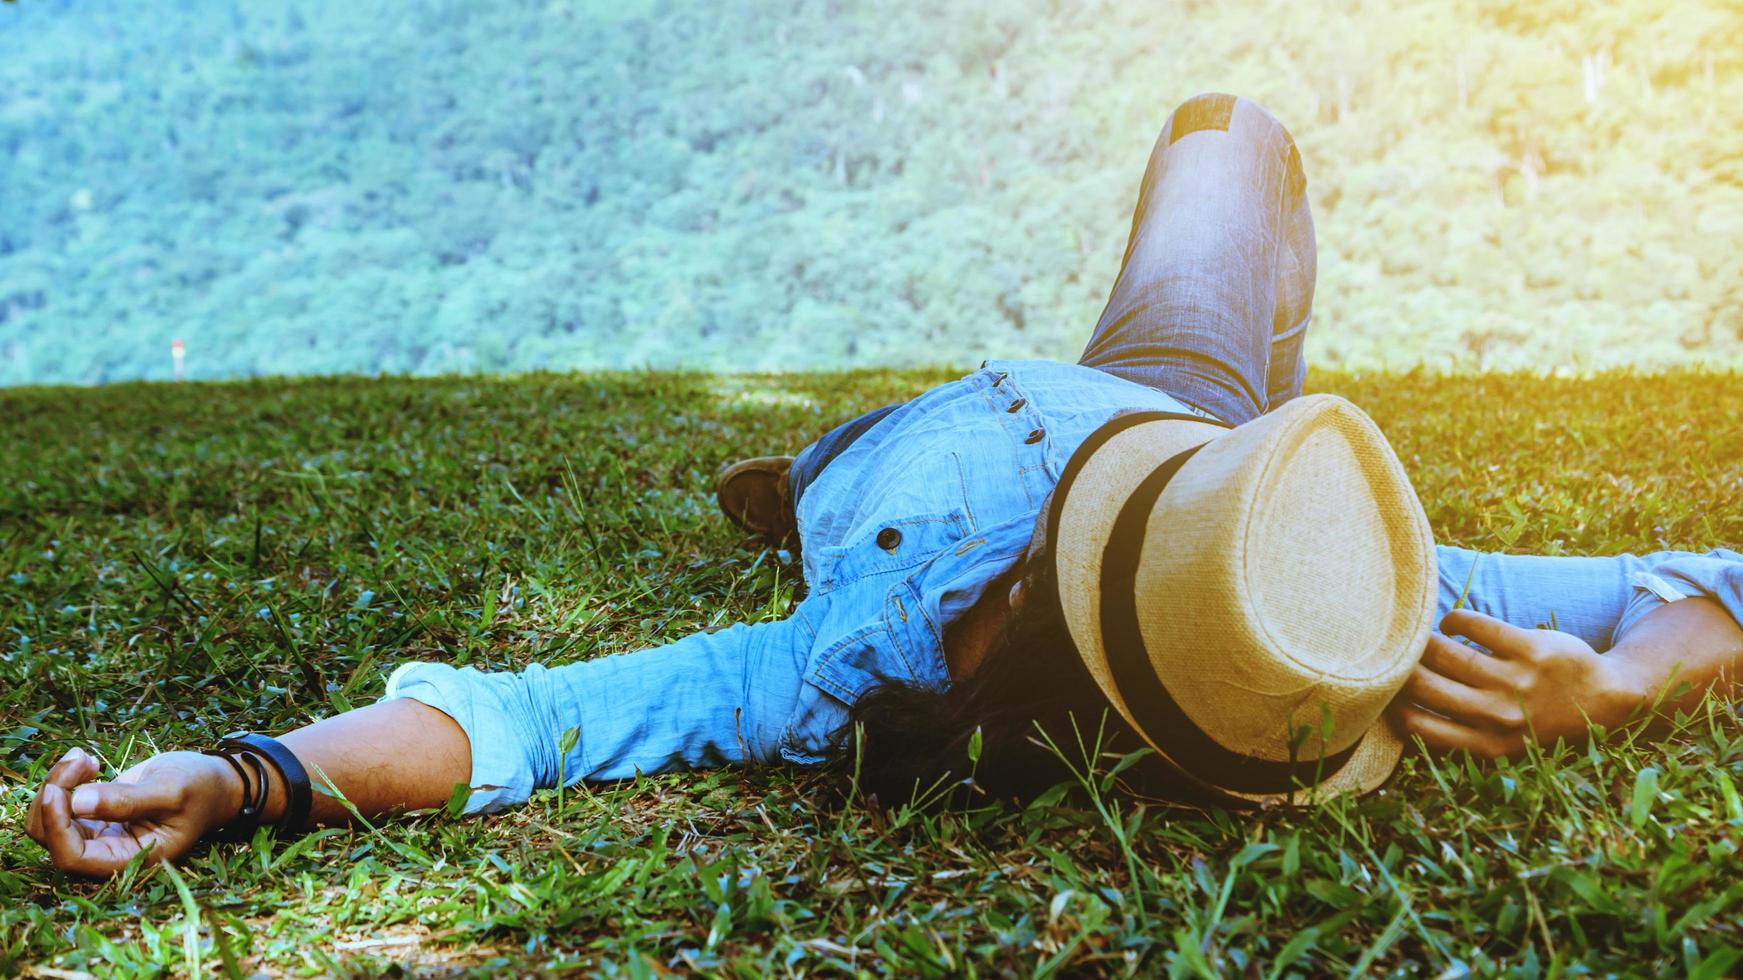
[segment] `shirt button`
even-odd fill
[[[1026,402],[1024,399],[1018,398],[1011,403],[1007,408],[1007,412],[1014,413],[1020,410],[1025,406]]]
[[[1039,428],[1031,431],[1025,440],[1025,444],[1034,444],[1040,442],[1045,436],[1044,430]]]
[[[894,552],[898,547],[902,538],[901,532],[893,527],[886,527],[879,532],[876,538],[876,542],[879,547],[887,551]]]
[[[998,372],[992,382],[992,387],[998,387],[1008,375],[1006,372]]]

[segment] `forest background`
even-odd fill
[[[147,14],[120,2],[25,0],[0,6],[0,385],[169,377],[171,339],[184,339],[191,378],[346,372],[418,373],[653,366],[738,370],[972,363],[985,356],[1074,357],[1098,314],[1118,263],[1143,162],[1170,107],[1200,90],[1234,91],[1266,103],[1293,129],[1306,162],[1321,244],[1318,321],[1308,354],[1324,367],[1581,370],[1743,361],[1743,11],[1734,0],[1675,2],[1198,3],[644,0],[159,2]]]

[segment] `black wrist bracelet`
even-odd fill
[[[252,805],[252,793],[247,773],[242,764],[235,756],[215,749],[202,750],[202,754],[223,759],[236,773],[241,783],[241,803],[236,814],[223,830],[227,830],[231,827],[244,821],[253,822],[257,815]]]
[[[254,733],[236,732],[220,741],[219,750],[240,753],[260,769],[262,791],[260,812],[264,812],[266,778],[260,758],[272,765],[284,781],[287,789],[287,797],[282,815],[275,828],[279,835],[284,836],[301,832],[307,820],[312,800],[312,792],[307,772],[295,755],[275,739]]]
[[[242,784],[242,802],[235,817],[212,835],[217,839],[232,842],[249,840],[258,826],[265,804],[268,790],[265,764],[251,753],[234,753],[220,749],[207,749],[201,753],[218,757],[226,761],[237,774]],[[247,768],[254,769],[254,781],[250,783]]]

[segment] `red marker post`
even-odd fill
[[[172,340],[171,350],[174,366],[174,377],[176,381],[184,381],[184,370],[185,350],[183,341],[178,338]]]

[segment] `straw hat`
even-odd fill
[[[1078,652],[1112,705],[1173,768],[1229,802],[1324,798],[1374,789],[1387,779],[1401,755],[1403,741],[1381,714],[1422,655],[1436,607],[1437,571],[1431,529],[1403,468],[1375,423],[1352,403],[1332,395],[1311,395],[1292,400],[1233,430],[1176,413],[1139,412],[1117,417],[1093,433],[1073,454],[1054,493],[1049,525],[1061,610]]]

